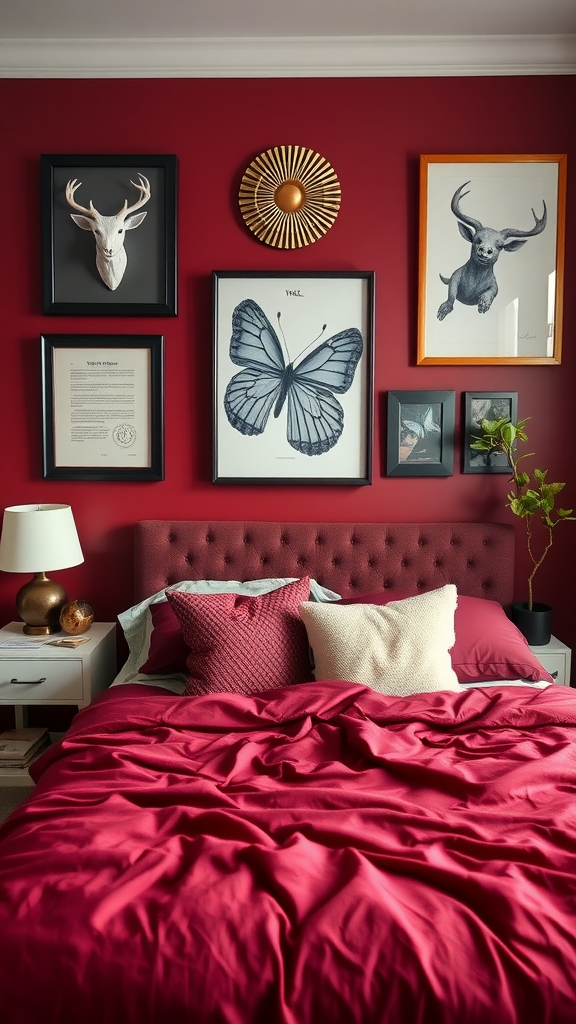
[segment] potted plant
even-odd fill
[[[505,456],[511,471],[510,482],[513,488],[508,492],[506,506],[515,515],[525,520],[527,548],[531,566],[527,581],[528,585],[527,601],[511,605],[510,616],[531,645],[546,645],[550,640],[552,625],[552,607],[533,602],[533,584],[535,576],[552,547],[556,527],[563,521],[576,519],[572,514],[573,509],[555,508],[556,497],[565,486],[564,482],[549,483],[546,479],[547,472],[536,468],[530,475],[521,464],[525,459],[533,457],[533,452],[518,454],[517,443],[529,441],[525,429],[528,418],[514,423],[508,417],[496,420],[482,420],[480,424],[482,432],[471,444],[471,448],[491,454],[501,453]],[[533,524],[535,517],[542,525],[542,531],[538,527],[539,539],[534,531]]]

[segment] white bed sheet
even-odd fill
[[[128,668],[126,662],[115,678],[111,686],[116,686],[131,683],[137,683],[150,686],[160,686],[176,694],[183,695],[187,678],[182,674],[160,675],[135,673]],[[459,689],[463,691],[473,688],[482,688],[498,686],[527,686],[531,688],[546,688],[551,685],[557,685],[544,680],[533,682],[520,679],[508,680],[503,680],[468,683],[459,683]]]

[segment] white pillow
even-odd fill
[[[300,608],[313,654],[315,680],[335,679],[360,683],[382,693],[401,696],[422,692],[460,689],[457,677],[452,667],[449,651],[455,642],[454,615],[457,604],[457,590],[452,583],[437,590],[382,606],[370,604],[335,605],[304,602]]]
[[[148,657],[153,626],[152,618],[149,610],[152,605],[167,601],[165,588],[117,615],[125,637],[129,651],[127,660],[115,680],[116,684],[127,681],[137,676],[139,667],[145,663]],[[242,582],[205,580],[197,581],[181,581],[167,589],[199,594],[230,593],[252,596],[268,593],[295,581],[296,577],[260,579]],[[314,579],[310,579],[310,595],[313,602],[338,601],[341,595],[320,586]],[[147,681],[154,682],[157,677],[149,675]]]

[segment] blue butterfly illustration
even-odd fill
[[[440,426],[435,422],[433,409],[430,406],[422,419],[417,421],[403,418],[402,423],[411,434],[421,439],[425,438],[427,434],[436,432],[440,433]]]
[[[232,313],[232,335],[230,345],[230,357],[233,363],[246,368],[233,377],[226,388],[224,406],[230,424],[245,436],[263,434],[271,411],[278,418],[287,398],[287,440],[295,450],[309,456],[325,454],[337,443],[344,429],[344,411],[333,393],[344,394],[350,387],[363,350],[362,335],[357,328],[349,328],[324,341],[297,364],[285,361],[278,335],[264,312],[254,300],[246,299],[238,304]]]

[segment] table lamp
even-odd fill
[[[66,592],[60,584],[47,577],[46,572],[76,566],[84,561],[71,508],[64,504],[30,504],[13,506],[5,508],[0,545],[0,569],[7,572],[33,572],[35,577],[21,588],[16,597],[16,609],[24,624],[23,630],[25,634],[41,635],[59,632],[61,628],[59,621],[61,609],[67,601]]]

